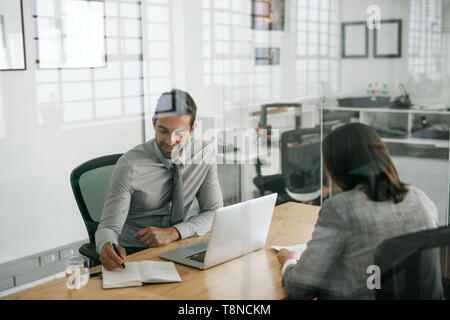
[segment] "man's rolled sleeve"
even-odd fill
[[[189,223],[182,222],[173,226],[174,227],[175,227],[180,235],[180,239],[179,240],[189,237],[192,233],[193,235],[193,231]]]
[[[180,235],[180,239],[179,240],[187,238],[195,235],[196,234],[195,231],[190,222],[182,222],[173,226],[176,228]]]
[[[297,264],[297,260],[292,258],[290,259],[288,259],[283,265],[282,270],[282,274],[284,274],[286,269],[287,269],[288,266]]]
[[[102,249],[106,243],[111,242],[117,245],[118,243],[118,234],[111,229],[107,228],[103,228],[101,229],[97,229],[97,231],[95,235],[96,243],[96,249],[99,254],[100,254]]]
[[[198,236],[204,234],[205,234],[211,230],[213,220],[213,216],[214,210],[210,210],[208,211],[204,211],[197,215],[192,217],[185,221],[174,225],[180,234],[180,240],[183,239],[194,236]]]

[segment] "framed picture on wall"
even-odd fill
[[[373,52],[375,58],[401,58],[402,34],[402,19],[392,19],[390,20],[380,20],[380,29],[374,29],[374,54]]]
[[[357,22],[346,22],[342,23],[342,58],[368,58],[368,29],[365,21],[359,21]]]
[[[26,70],[26,60],[24,35],[23,12],[23,7],[22,0],[1,0],[0,3],[0,70]]]
[[[252,0],[252,29],[259,30],[270,30],[283,31],[285,22],[285,10],[286,0]]]
[[[279,65],[280,63],[280,48],[270,47],[257,47],[259,48],[255,48],[255,65]]]

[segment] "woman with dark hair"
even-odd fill
[[[438,227],[438,219],[437,208],[424,192],[412,186],[407,186],[399,178],[387,148],[376,132],[369,126],[359,123],[350,123],[336,129],[325,138],[322,144],[324,166],[333,183],[341,192],[325,201],[321,209],[312,237],[298,262],[295,251],[280,250],[277,257],[282,266],[283,278],[282,282],[291,297],[295,299],[310,299],[316,297],[324,299],[371,299],[375,297],[374,289],[369,289],[367,285],[368,274],[366,269],[374,263],[374,254],[377,247],[383,240],[405,234],[425,229]]]

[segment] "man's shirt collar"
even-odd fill
[[[186,162],[186,158],[189,157],[189,152],[191,148],[191,137],[189,137],[183,149],[181,156],[180,156],[175,159],[168,159],[164,157],[156,142],[156,138],[154,141],[154,149],[157,157],[165,167],[170,171],[173,165],[173,164],[180,165],[184,166]]]

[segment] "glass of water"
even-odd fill
[[[83,256],[77,255],[67,257],[66,264],[65,274],[66,278],[66,285],[68,289],[80,289],[88,283],[89,277],[89,260]]]

